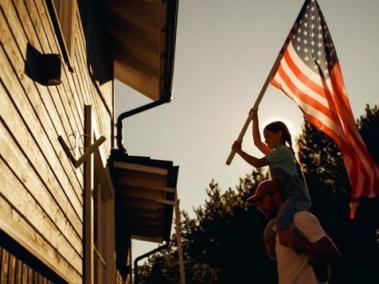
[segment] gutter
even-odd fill
[[[165,244],[144,254],[138,257],[134,260],[134,275],[135,275],[134,279],[134,283],[137,284],[139,283],[138,272],[138,261],[142,260],[142,259],[150,256],[151,255],[161,251],[169,246],[169,242],[166,242]]]
[[[167,22],[166,26],[162,31],[162,33],[166,33],[166,49],[164,54],[165,60],[164,67],[163,90],[163,94],[159,100],[136,108],[123,113],[118,116],[116,125],[117,129],[117,135],[116,133],[117,142],[117,146],[120,151],[127,152],[122,143],[122,134],[123,120],[129,117],[142,112],[170,102],[172,97],[171,88],[172,90],[172,81],[173,75],[174,59],[176,36],[177,21],[178,7],[178,0],[167,0]]]

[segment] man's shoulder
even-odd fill
[[[303,211],[296,212],[294,215],[294,221],[299,220],[304,220],[302,219],[311,220],[317,220],[318,222],[318,219],[315,215],[308,211],[303,210]]]
[[[307,211],[300,211],[295,214],[293,220],[294,226],[305,236],[312,242],[316,242],[317,241],[323,237],[327,235],[326,234],[321,225],[319,220],[316,216],[311,213]]]

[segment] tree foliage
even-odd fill
[[[245,208],[244,203],[246,198],[254,192],[259,181],[266,177],[263,171],[254,171],[240,180],[237,188],[223,191],[215,181],[211,182],[206,190],[207,196],[205,203],[194,210],[196,218],[191,218],[186,212],[182,212],[182,233],[187,283],[277,283],[275,262],[268,259],[263,246],[262,232],[267,220],[254,208]],[[379,227],[379,204],[378,199],[362,200],[355,220],[348,220],[350,187],[339,149],[331,139],[304,120],[303,131],[297,140],[298,156],[303,168],[312,199],[311,211],[318,217],[327,233],[333,238],[343,255],[342,259],[334,265],[331,283],[379,283],[379,255],[375,237],[375,229]],[[179,271],[176,238],[174,234],[167,250],[152,257],[139,270],[139,277],[142,283],[179,283]],[[364,115],[360,117],[357,124],[370,153],[379,162],[379,108],[367,106]]]

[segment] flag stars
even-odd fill
[[[294,49],[298,55],[310,69],[324,77],[329,77],[329,71],[338,62],[328,28],[327,27],[321,12],[316,5],[316,1],[309,0],[309,4],[303,14],[297,23],[295,34],[291,36]]]

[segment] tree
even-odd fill
[[[299,152],[299,160],[303,166],[313,204],[311,209],[319,218],[323,226],[342,251],[343,258],[334,268],[333,283],[375,283],[379,280],[378,249],[375,238],[375,231],[379,226],[378,220],[379,212],[379,203],[377,198],[373,199],[362,198],[357,213],[356,220],[349,220],[348,215],[349,207],[348,207],[351,189],[340,151],[333,140],[312,126],[309,122],[305,121],[302,133],[297,141]],[[378,162],[379,154],[377,147],[379,140],[379,111],[378,106],[371,107],[367,106],[364,115],[360,117],[357,124],[363,139],[374,159]]]
[[[187,213],[182,212],[184,222],[182,234],[185,257],[186,279],[187,283],[249,283],[253,279],[259,283],[276,283],[276,272],[275,263],[268,259],[263,246],[262,234],[266,221],[262,215],[254,208],[246,208],[244,204],[247,197],[254,193],[257,183],[265,177],[261,171],[255,171],[241,180],[235,190],[229,189],[223,193],[218,184],[213,181],[208,186],[205,204],[195,209],[196,218],[190,218]],[[148,263],[141,270],[140,279],[143,279],[143,283],[178,283],[178,271],[175,234],[172,239],[170,248],[165,252],[150,258]],[[166,271],[173,271],[174,273],[169,275]]]

